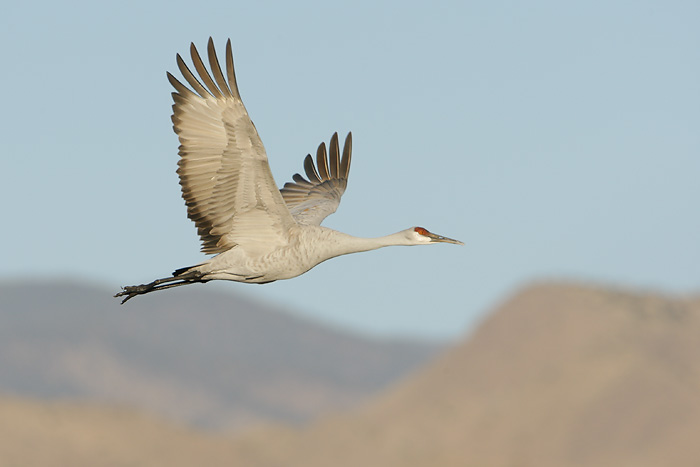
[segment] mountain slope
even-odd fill
[[[282,429],[247,437],[239,446],[239,465],[336,466],[379,465],[386,467],[435,465],[440,466],[688,466],[700,464],[700,446],[697,442],[700,420],[700,300],[689,301],[650,294],[637,294],[570,285],[544,285],[528,288],[506,302],[479,327],[475,334],[424,370],[354,414],[328,419],[298,433]]]
[[[327,411],[351,407],[423,363],[437,351],[437,346],[399,340],[391,341],[361,337],[329,328],[235,295],[196,287],[138,298],[121,307],[112,297],[113,291],[68,283],[40,282],[36,283],[0,284],[0,392],[47,398],[59,397],[130,405],[179,420],[210,428],[235,429],[272,421],[303,422]]]
[[[129,409],[65,402],[51,402],[4,396],[0,400],[0,465],[30,467],[36,466],[67,467],[115,467],[119,466],[182,467],[200,465],[215,466],[231,465],[226,462],[234,452],[230,439],[210,434],[203,434]]]

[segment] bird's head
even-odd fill
[[[465,245],[461,241],[435,234],[422,227],[413,227],[404,231],[411,244],[416,245],[438,243],[449,243],[461,245]]]

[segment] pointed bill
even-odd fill
[[[460,245],[464,245],[464,243],[458,240],[446,237],[429,232],[428,232],[427,236],[431,239],[431,242],[436,243],[440,243],[440,242],[456,244]]]

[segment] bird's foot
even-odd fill
[[[121,291],[114,295],[115,298],[121,297],[125,297],[120,304],[123,304],[129,300],[137,295],[147,293],[153,290],[153,284],[141,284],[143,285],[129,286],[122,287],[122,291]]]

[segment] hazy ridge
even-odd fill
[[[694,466],[700,464],[700,446],[697,442],[700,419],[700,301],[570,284],[544,284],[523,289],[490,314],[472,336],[445,353],[442,357],[356,413],[329,419],[301,432],[281,430],[273,436],[268,433],[242,442],[244,465],[354,466],[358,465],[411,466],[435,465],[442,466]]]
[[[38,452],[20,451],[31,443],[50,438],[55,459],[71,458],[72,463],[52,465],[193,465],[244,465],[254,467],[288,466],[293,467],[378,465],[386,467],[437,466],[695,466],[700,463],[700,358],[700,299],[689,299],[568,284],[541,284],[522,289],[490,314],[472,335],[356,411],[325,417],[305,428],[267,427],[230,439],[186,431],[131,412],[88,408],[84,406],[49,406],[28,401],[0,401],[0,435],[18,449],[4,447],[3,458],[22,459],[21,465],[41,465]],[[13,418],[22,420],[23,431],[7,429]]]
[[[35,283],[0,284],[0,392],[50,399],[60,398],[134,406],[170,418],[209,428],[234,429],[271,421],[304,422],[326,411],[351,407],[423,363],[438,351],[436,345],[404,340],[380,340],[339,331],[233,294],[205,288],[173,291],[134,299],[122,307],[107,289],[70,283],[39,282]]]

